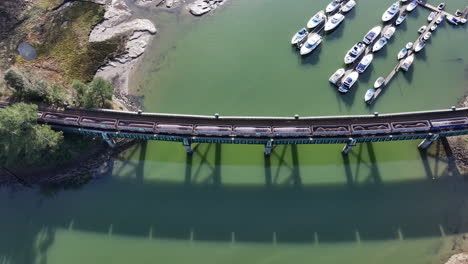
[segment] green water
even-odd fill
[[[456,235],[468,231],[465,224],[468,187],[459,173],[446,158],[419,153],[416,141],[364,144],[355,147],[348,157],[342,157],[340,145],[282,146],[275,149],[271,157],[264,158],[262,146],[220,145],[200,144],[192,156],[186,155],[184,148],[177,143],[151,142],[138,144],[107,165],[97,179],[82,187],[55,191],[34,189],[0,190],[0,263],[18,264],[41,263],[59,264],[64,263],[172,263],[176,264],[211,263],[273,263],[439,263],[451,253]],[[445,24],[439,27],[431,42],[417,58],[409,74],[399,74],[372,108],[366,107],[362,99],[366,89],[378,76],[387,74],[395,65],[397,52],[406,42],[416,40],[416,29],[424,23],[428,12],[422,9],[415,10],[398,30],[390,44],[376,56],[372,65],[349,94],[341,97],[327,82],[328,76],[341,66],[344,54],[368,30],[379,22],[388,1],[361,0],[337,31],[329,35],[315,53],[303,60],[288,44],[292,34],[306,22],[307,18],[326,5],[325,1],[295,0],[294,4],[276,0],[231,0],[225,7],[202,19],[148,10],[137,10],[140,16],[154,19],[160,31],[148,50],[132,81],[138,94],[144,94],[145,111],[204,114],[303,115],[406,111],[450,107],[465,92],[468,55],[462,43],[468,41],[467,27],[455,29]],[[448,3],[449,8],[460,8],[466,1],[455,0]],[[444,144],[437,144],[433,151],[445,153]]]

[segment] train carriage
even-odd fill
[[[84,116],[79,119],[80,126],[85,127],[89,127],[103,129],[116,129],[116,125],[117,121],[116,119],[98,118],[94,117],[88,117]]]
[[[117,123],[117,129],[120,130],[128,131],[145,132],[151,133],[154,132],[155,127],[155,123],[151,122],[134,121],[126,120],[119,120]]]
[[[350,127],[347,125],[325,125],[323,126],[313,126],[312,129],[312,135],[315,136],[337,136],[350,135]]]
[[[237,126],[239,127],[234,127],[234,134],[235,136],[248,137],[267,137],[271,136],[271,128],[269,127],[253,127]]]
[[[391,132],[391,128],[390,124],[386,123],[378,123],[374,124],[356,124],[351,126],[352,130],[352,135],[377,134],[384,134],[389,133]]]
[[[417,121],[396,122],[391,123],[392,132],[411,132],[426,131],[430,129],[430,126],[429,121],[425,120],[421,120]]]
[[[434,129],[446,129],[448,128],[453,129],[464,128],[468,128],[468,118],[466,117],[462,117],[460,118],[454,118],[444,119],[430,120],[431,124]]]
[[[273,130],[273,136],[280,137],[307,137],[311,136],[312,132],[310,127],[273,127],[272,132]]]
[[[157,124],[155,128],[155,132],[157,133],[168,134],[187,135],[192,135],[193,133],[193,127],[192,125],[174,124]]]
[[[196,125],[194,129],[194,135],[209,136],[231,136],[233,132],[232,127],[230,126],[220,126],[200,125]]]
[[[79,126],[79,116],[62,114],[53,113],[49,113],[47,112],[42,115],[42,120],[46,123],[59,124],[70,125]]]

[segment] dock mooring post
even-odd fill
[[[273,139],[272,139],[268,141],[267,142],[265,145],[264,153],[266,157],[267,156],[271,155],[274,145],[273,147]]]
[[[342,154],[347,155],[357,143],[357,140],[352,138],[349,138],[349,141],[345,146],[342,151]]]
[[[428,135],[418,146],[419,149],[424,150],[428,148],[433,142],[439,138],[439,134],[437,134],[429,133]]]
[[[101,133],[101,135],[104,141],[105,140],[111,148],[114,148],[115,147],[115,143],[113,139],[109,137],[107,133]]]
[[[189,154],[193,153],[193,149],[192,149],[190,140],[188,138],[184,138],[183,141],[183,145],[185,148],[187,153]]]

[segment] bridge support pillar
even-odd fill
[[[418,146],[419,149],[424,150],[428,148],[433,142],[439,138],[439,134],[435,134],[429,133],[429,134]]]
[[[193,150],[191,146],[190,140],[188,138],[184,138],[183,141],[183,145],[185,148],[187,153],[191,154],[192,152],[193,154]]]
[[[357,143],[357,140],[352,138],[349,138],[349,141],[345,146],[342,151],[342,154],[347,155]]]
[[[115,143],[113,139],[109,137],[107,133],[101,133],[102,137],[112,149],[113,148],[115,147]]]
[[[272,152],[274,147],[273,142],[273,140],[268,141],[265,145],[265,147],[264,152],[265,156],[270,156]]]

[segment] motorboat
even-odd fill
[[[374,83],[374,88],[376,88],[376,89],[381,87],[384,83],[385,82],[385,78],[383,77],[379,77]]]
[[[467,19],[465,18],[461,18],[459,19],[461,24],[465,24],[467,21]]]
[[[406,19],[407,15],[408,14],[403,13],[405,14],[401,14],[397,19],[395,23],[395,25],[399,26],[397,25],[399,25]]]
[[[354,62],[365,50],[366,46],[363,42],[358,42],[348,51],[344,58],[344,60],[345,64],[349,64]]]
[[[415,44],[414,51],[417,52],[421,51],[425,46],[426,44],[427,43],[423,40],[419,40],[418,43]]]
[[[446,18],[447,21],[452,24],[457,25],[462,22],[461,21],[458,17],[455,17],[451,15],[447,15]]]
[[[344,80],[341,84],[338,89],[339,92],[343,93],[347,93],[352,87],[357,80],[359,76],[359,73],[356,71],[352,71],[351,73],[344,77]]]
[[[319,34],[315,33],[314,33],[310,35],[307,40],[302,46],[300,50],[300,54],[303,55],[309,54],[311,52],[321,43],[322,39],[322,38]]]
[[[412,48],[413,46],[413,42],[408,42],[405,46],[408,50]]]
[[[358,73],[362,73],[368,68],[371,63],[373,59],[373,54],[371,53],[362,58],[358,65],[356,66],[356,70]]]
[[[387,38],[383,37],[381,37],[374,45],[372,48],[372,51],[375,52],[380,50],[381,49],[387,44],[388,40]]]
[[[335,73],[330,76],[329,81],[330,83],[335,84],[343,77],[345,73],[345,69],[343,68],[339,68],[341,69],[338,69]]]
[[[337,27],[344,19],[344,15],[338,13],[329,18],[325,25],[325,29],[324,27],[325,32],[330,31]]]
[[[432,25],[430,29],[431,31],[435,31],[437,29],[438,25],[437,24],[433,24],[435,25]]]
[[[338,9],[338,8],[340,5],[342,1],[338,0],[334,0],[328,4],[326,8],[326,12],[329,13],[333,12]]]
[[[440,24],[443,20],[444,19],[444,15],[442,14],[439,16],[438,16],[435,22],[437,23],[435,24]]]
[[[424,25],[422,26],[418,29],[418,33],[421,34],[426,31],[427,27],[428,26]]]
[[[397,3],[394,3],[383,13],[382,18],[383,21],[386,22],[390,20],[399,12],[399,8],[400,6],[399,2],[395,2]]]
[[[426,32],[423,37],[423,39],[427,41],[431,36],[433,34],[430,32]]]
[[[373,28],[364,36],[363,41],[365,44],[369,45],[374,42],[374,41],[378,36],[381,32],[382,28],[381,26],[376,26]]]
[[[446,3],[443,2],[441,3],[437,6],[437,9],[442,10],[445,8],[446,4]]]
[[[394,34],[396,30],[397,29],[393,26],[392,26],[388,28],[385,32],[383,36],[389,40]]]
[[[404,71],[408,71],[408,70],[412,64],[414,60],[414,54],[412,54],[406,58],[403,62],[401,66],[401,67]]]
[[[356,1],[354,0],[349,0],[341,9],[342,12],[346,13],[353,9],[355,6],[356,5]]]
[[[455,15],[458,16],[462,16],[462,14],[463,14],[461,10],[457,9],[455,12]]]
[[[427,19],[429,23],[430,22],[436,17],[437,14],[438,13],[434,11],[430,13]]]
[[[308,33],[309,32],[305,29],[307,28],[302,28],[292,37],[291,44],[297,44],[303,41],[306,37]]]
[[[316,26],[320,24],[326,19],[326,15],[324,11],[322,10],[320,11],[312,17],[310,19],[307,24],[307,28],[312,29],[316,27]]]
[[[364,96],[364,100],[366,103],[370,103],[371,101],[374,97],[376,90],[374,88],[370,88],[370,90],[369,88]]]
[[[408,49],[405,47],[401,49],[397,56],[397,59],[400,60],[405,57],[408,53],[409,49]]]
[[[418,5],[418,2],[416,1],[412,1],[411,4],[410,2],[406,8],[407,11],[410,12],[414,10]]]

